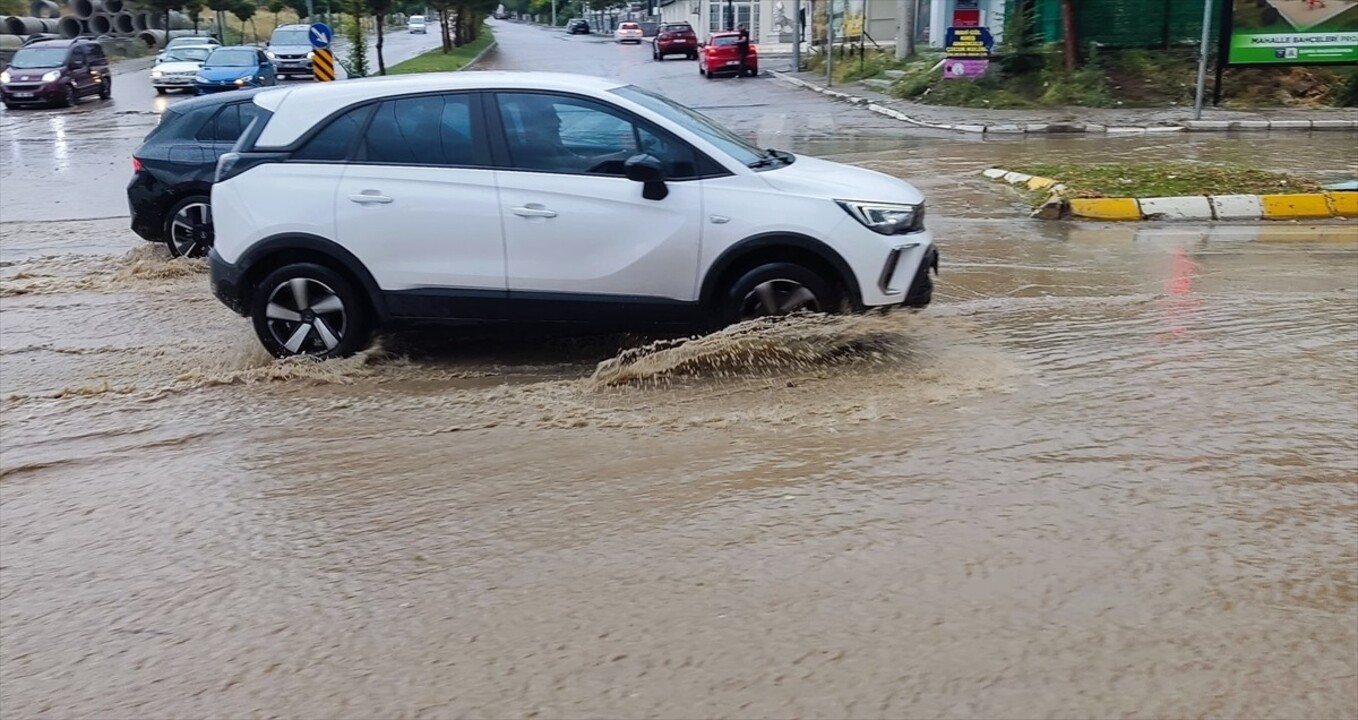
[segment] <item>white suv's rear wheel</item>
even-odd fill
[[[330,268],[312,263],[297,263],[282,267],[269,274],[255,289],[250,312],[256,332],[264,347],[276,357],[307,355],[324,358],[348,356],[366,347],[371,336],[371,321],[366,304],[348,280]]]
[[[839,300],[834,288],[815,272],[795,263],[771,263],[758,266],[746,272],[734,283],[725,299],[721,315],[724,322],[730,324],[759,317],[788,315],[799,312],[832,312],[839,308]]]

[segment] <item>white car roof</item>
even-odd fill
[[[363,101],[418,93],[463,90],[542,90],[597,95],[625,85],[615,80],[585,75],[539,72],[472,71],[412,74],[308,84],[265,91],[256,95],[252,101],[274,114],[254,145],[259,149],[287,147],[317,123],[343,108]]]

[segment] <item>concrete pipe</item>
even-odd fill
[[[136,33],[150,29],[149,18],[148,14],[144,12],[132,12],[133,32]]]
[[[103,11],[102,2],[99,0],[68,0],[68,5],[74,14],[81,19],[89,19],[97,13]]]
[[[21,48],[25,38],[15,35],[6,35],[0,35],[0,52],[14,52]]]
[[[173,31],[180,30],[193,30],[193,22],[188,16],[176,11],[171,11],[169,19],[169,30]]]
[[[131,13],[125,12],[121,12],[113,16],[113,25],[115,34],[122,35],[129,35],[135,32],[133,17]]]
[[[124,0],[103,0],[104,10],[110,14],[116,15],[128,9],[125,6]]]
[[[167,41],[165,31],[157,29],[149,29],[138,32],[136,38],[145,44],[149,49],[156,50],[164,47]]]
[[[83,34],[86,30],[86,28],[79,19],[72,16],[67,16],[59,19],[57,29],[59,34],[64,38],[76,38]]]
[[[24,35],[57,33],[58,20],[38,18],[10,16],[4,19],[6,33],[16,35]]]
[[[59,19],[61,15],[59,5],[51,0],[33,0],[30,4],[30,15],[34,17],[40,18]]]
[[[105,13],[98,13],[90,18],[90,31],[96,35],[107,35],[111,33],[113,29],[112,17]]]

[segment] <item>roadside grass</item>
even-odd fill
[[[1069,198],[1128,197],[1135,198],[1239,194],[1257,195],[1318,192],[1322,187],[1316,181],[1287,174],[1237,166],[1176,162],[1154,163],[1086,165],[1069,163],[1023,165],[1007,168],[1016,172],[1054,179],[1067,186],[1062,195]],[[1050,193],[1042,191],[1024,193],[1035,205],[1041,203]]]
[[[471,42],[456,48],[450,53],[444,54],[441,48],[437,48],[387,68],[388,75],[454,71],[459,70],[493,42],[494,38],[489,26],[483,26],[477,38]]]

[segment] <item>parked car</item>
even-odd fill
[[[261,118],[220,161],[211,196],[216,237],[209,259],[212,291],[228,308],[251,318],[259,340],[274,355],[344,356],[364,348],[374,330],[412,320],[548,321],[636,329],[705,329],[768,314],[929,305],[938,255],[924,221],[923,195],[911,185],[886,174],[777,150],[759,149],[706,117],[657,93],[603,78],[564,74],[487,72],[388,77],[266,91],[254,96]]]
[[[639,44],[643,41],[643,32],[639,24],[635,22],[622,22],[615,31],[615,38],[617,42],[622,43],[633,42]]]
[[[164,110],[159,123],[147,136],[132,158],[134,174],[127,188],[132,230],[147,241],[165,242],[175,256],[199,257],[206,254],[213,241],[210,189],[218,158],[229,149],[260,111],[250,98],[261,89],[251,89],[233,93],[218,93],[175,103]]]
[[[273,63],[264,51],[254,47],[244,46],[230,46],[215,49],[202,64],[195,78],[196,95],[248,88],[277,85],[277,72]]]
[[[740,74],[742,70],[738,44],[739,32],[715,32],[710,35],[707,43],[699,47],[699,72],[710,80],[720,74]],[[754,76],[758,74],[757,46],[751,41],[744,71],[747,76]]]
[[[698,58],[698,43],[697,36],[692,27],[687,23],[660,25],[654,42],[653,59],[662,62],[667,55],[678,54],[683,54],[687,59],[694,60]]]
[[[209,36],[182,36],[171,39],[167,44],[160,52],[157,57],[157,63],[162,62],[164,57],[171,51],[184,46],[209,46],[218,47],[222,45],[216,38]]]
[[[310,25],[305,24],[294,24],[277,27],[266,44],[268,57],[272,60],[280,77],[297,76],[313,77],[312,63],[313,51],[309,36]]]
[[[427,26],[425,17],[416,15],[409,18],[407,22],[408,32],[412,34],[418,33],[421,34],[427,34]]]
[[[591,31],[589,23],[584,19],[576,18],[567,22],[566,29],[569,34],[590,34]]]
[[[16,52],[5,70],[0,72],[0,100],[7,109],[28,105],[42,105],[71,106],[77,104],[82,97],[96,95],[102,99],[111,98],[112,80],[107,58],[100,44],[87,39],[45,39],[28,42]]]
[[[172,90],[194,91],[195,87],[195,79],[203,63],[216,47],[211,45],[182,45],[174,49],[160,55],[156,65],[152,69],[150,73],[151,84],[159,94],[165,94]]]

